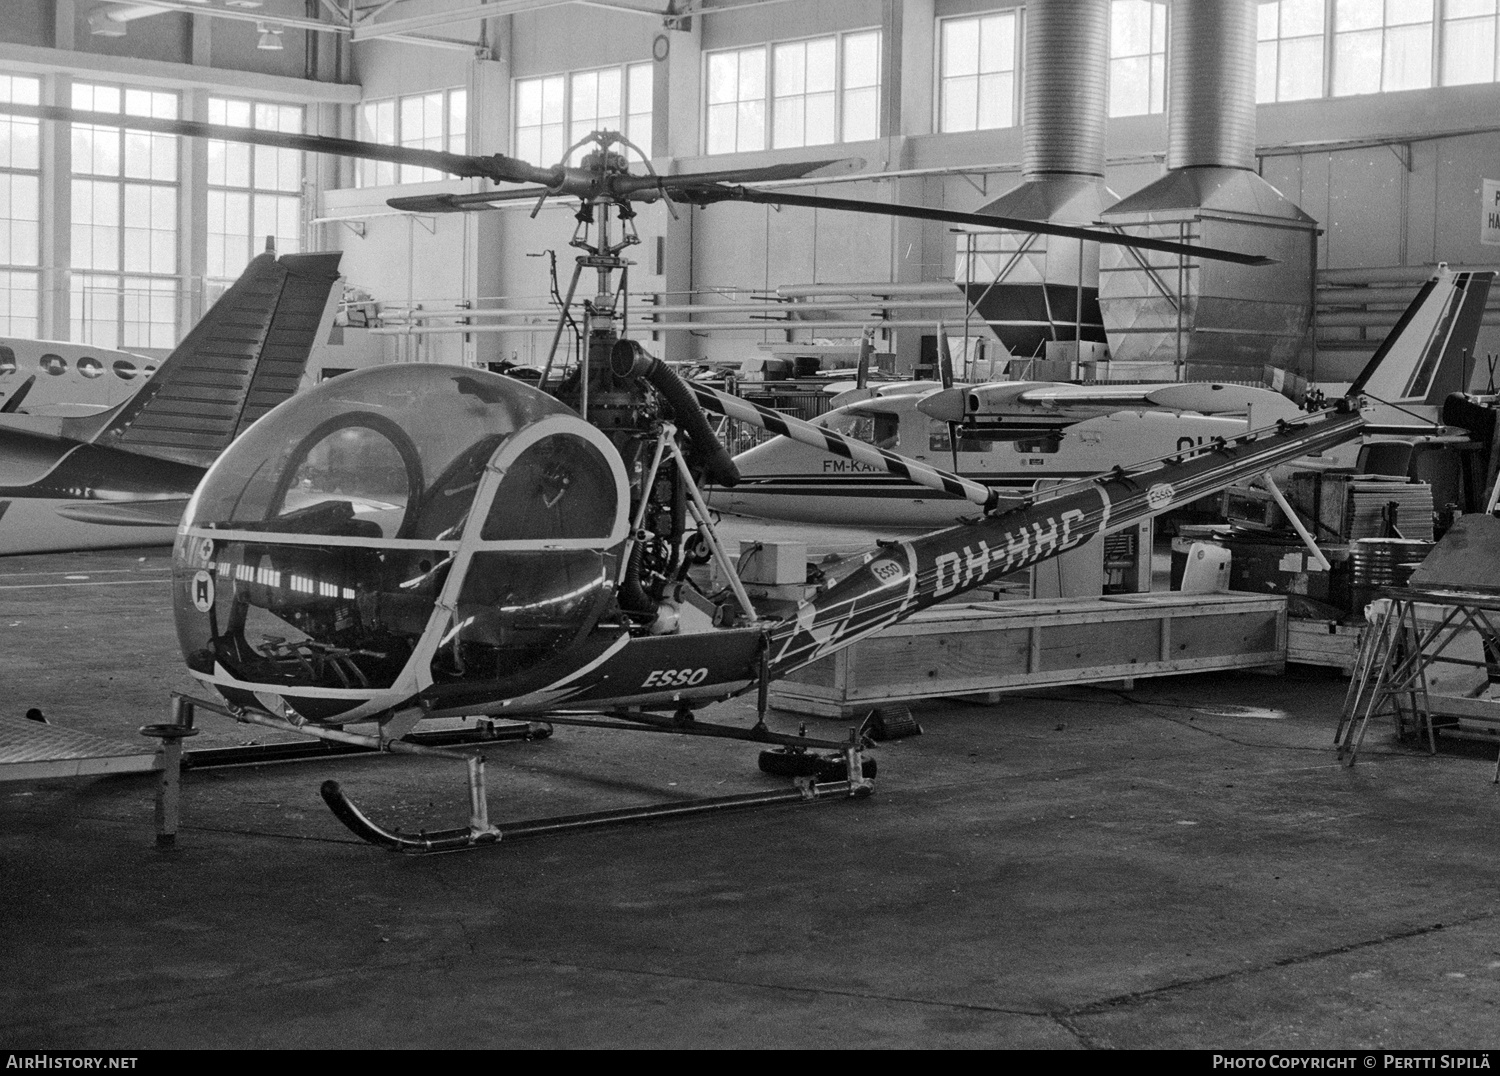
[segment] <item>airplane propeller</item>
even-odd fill
[[[13,392],[10,398],[0,405],[0,414],[11,414],[20,413],[20,407],[36,383],[36,375],[31,375]]]
[[[677,175],[631,174],[625,156],[611,147],[631,144],[616,131],[593,132],[574,146],[597,145],[581,166],[557,165],[543,168],[506,155],[469,155],[412,147],[383,145],[344,138],[253,129],[189,120],[105,113],[58,106],[0,103],[0,115],[104,126],[259,145],[429,168],[462,178],[483,178],[495,183],[531,184],[528,190],[394,198],[388,202],[395,209],[426,213],[455,212],[490,209],[494,203],[527,198],[569,197],[618,203],[664,201],[703,207],[725,201],[834,210],[949,223],[967,227],[1020,231],[1253,266],[1274,265],[1276,260],[1260,255],[1122,233],[1108,228],[1079,227],[1032,219],[961,212],[863,199],[836,198],[753,188],[750,184],[810,178],[858,169],[865,162],[853,159],[788,163],[763,167]]]
[[[856,388],[860,390],[867,390],[871,362],[873,354],[873,346],[872,331],[868,329],[861,335],[856,370]]]
[[[950,345],[944,324],[939,322],[937,328],[937,341],[939,376],[942,390],[948,391],[954,388],[954,368]],[[958,471],[959,463],[958,459],[960,430],[957,423],[948,421],[948,430],[953,471]]]

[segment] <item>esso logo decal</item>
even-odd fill
[[[1146,498],[1149,507],[1154,510],[1164,509],[1172,504],[1176,496],[1175,488],[1169,483],[1158,483],[1151,486],[1147,492]]]
[[[895,561],[888,559],[879,559],[869,565],[869,569],[882,584],[888,585],[900,581],[905,575],[905,569]]]
[[[642,683],[641,687],[670,687],[693,686],[701,683],[708,677],[708,669],[704,667],[695,669],[667,669],[653,670]]]

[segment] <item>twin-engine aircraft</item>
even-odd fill
[[[336,304],[339,254],[267,254],[258,255],[158,369],[131,396],[115,406],[89,414],[28,413],[19,406],[0,412],[0,555],[108,548],[171,542],[185,506],[206,469],[240,432],[299,388],[312,347],[327,336]],[[25,403],[13,395],[7,404]]]
[[[1120,461],[1156,458],[1300,414],[1300,408],[1282,394],[1261,388],[1210,383],[1094,384],[1003,382],[949,387],[926,382],[873,387],[812,422],[822,429],[952,470],[1011,499],[1028,497],[1038,482],[1070,481],[1107,470]],[[736,456],[739,484],[710,491],[713,507],[745,516],[807,523],[883,527],[941,526],[973,513],[973,506],[954,495],[918,485],[869,462],[830,454],[823,438],[782,435]],[[1352,390],[1386,405],[1380,417],[1438,422],[1438,410],[1449,394],[1462,391],[1494,272],[1453,272],[1440,265],[1373,356]],[[1402,435],[1403,426],[1381,424],[1380,434]],[[1409,423],[1406,434],[1432,432]]]

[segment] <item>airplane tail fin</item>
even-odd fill
[[[1440,406],[1450,393],[1465,391],[1468,366],[1474,350],[1494,272],[1453,272],[1441,264],[1436,273],[1423,287],[1350,387],[1351,394],[1364,393],[1376,400],[1390,404]]]
[[[278,258],[270,251],[256,257],[135,395],[116,408],[97,417],[92,441],[146,455],[206,467],[247,426],[297,390],[313,346],[326,335],[330,295],[338,274],[339,253],[290,254]]]

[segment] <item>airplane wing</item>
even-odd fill
[[[1277,394],[1260,387],[1204,382],[1183,382],[1131,385],[1082,385],[1060,384],[1032,386],[1017,394],[1006,394],[1011,401],[1032,405],[1065,407],[1072,406],[1102,407],[1135,405],[1208,413],[1243,412],[1246,408]],[[972,390],[983,403],[986,399],[984,392],[988,385]]]
[[[1007,414],[1034,414],[1038,409],[1060,414],[1090,414],[1109,409],[1161,409],[1209,414],[1242,414],[1253,409],[1285,409],[1289,402],[1280,394],[1262,387],[1204,382],[1075,385],[1066,383],[999,382],[975,386],[959,386],[931,396],[918,407],[932,417],[952,421]]]
[[[66,518],[80,522],[112,526],[160,527],[177,526],[188,503],[188,498],[132,501],[80,501],[57,507],[57,513]]]

